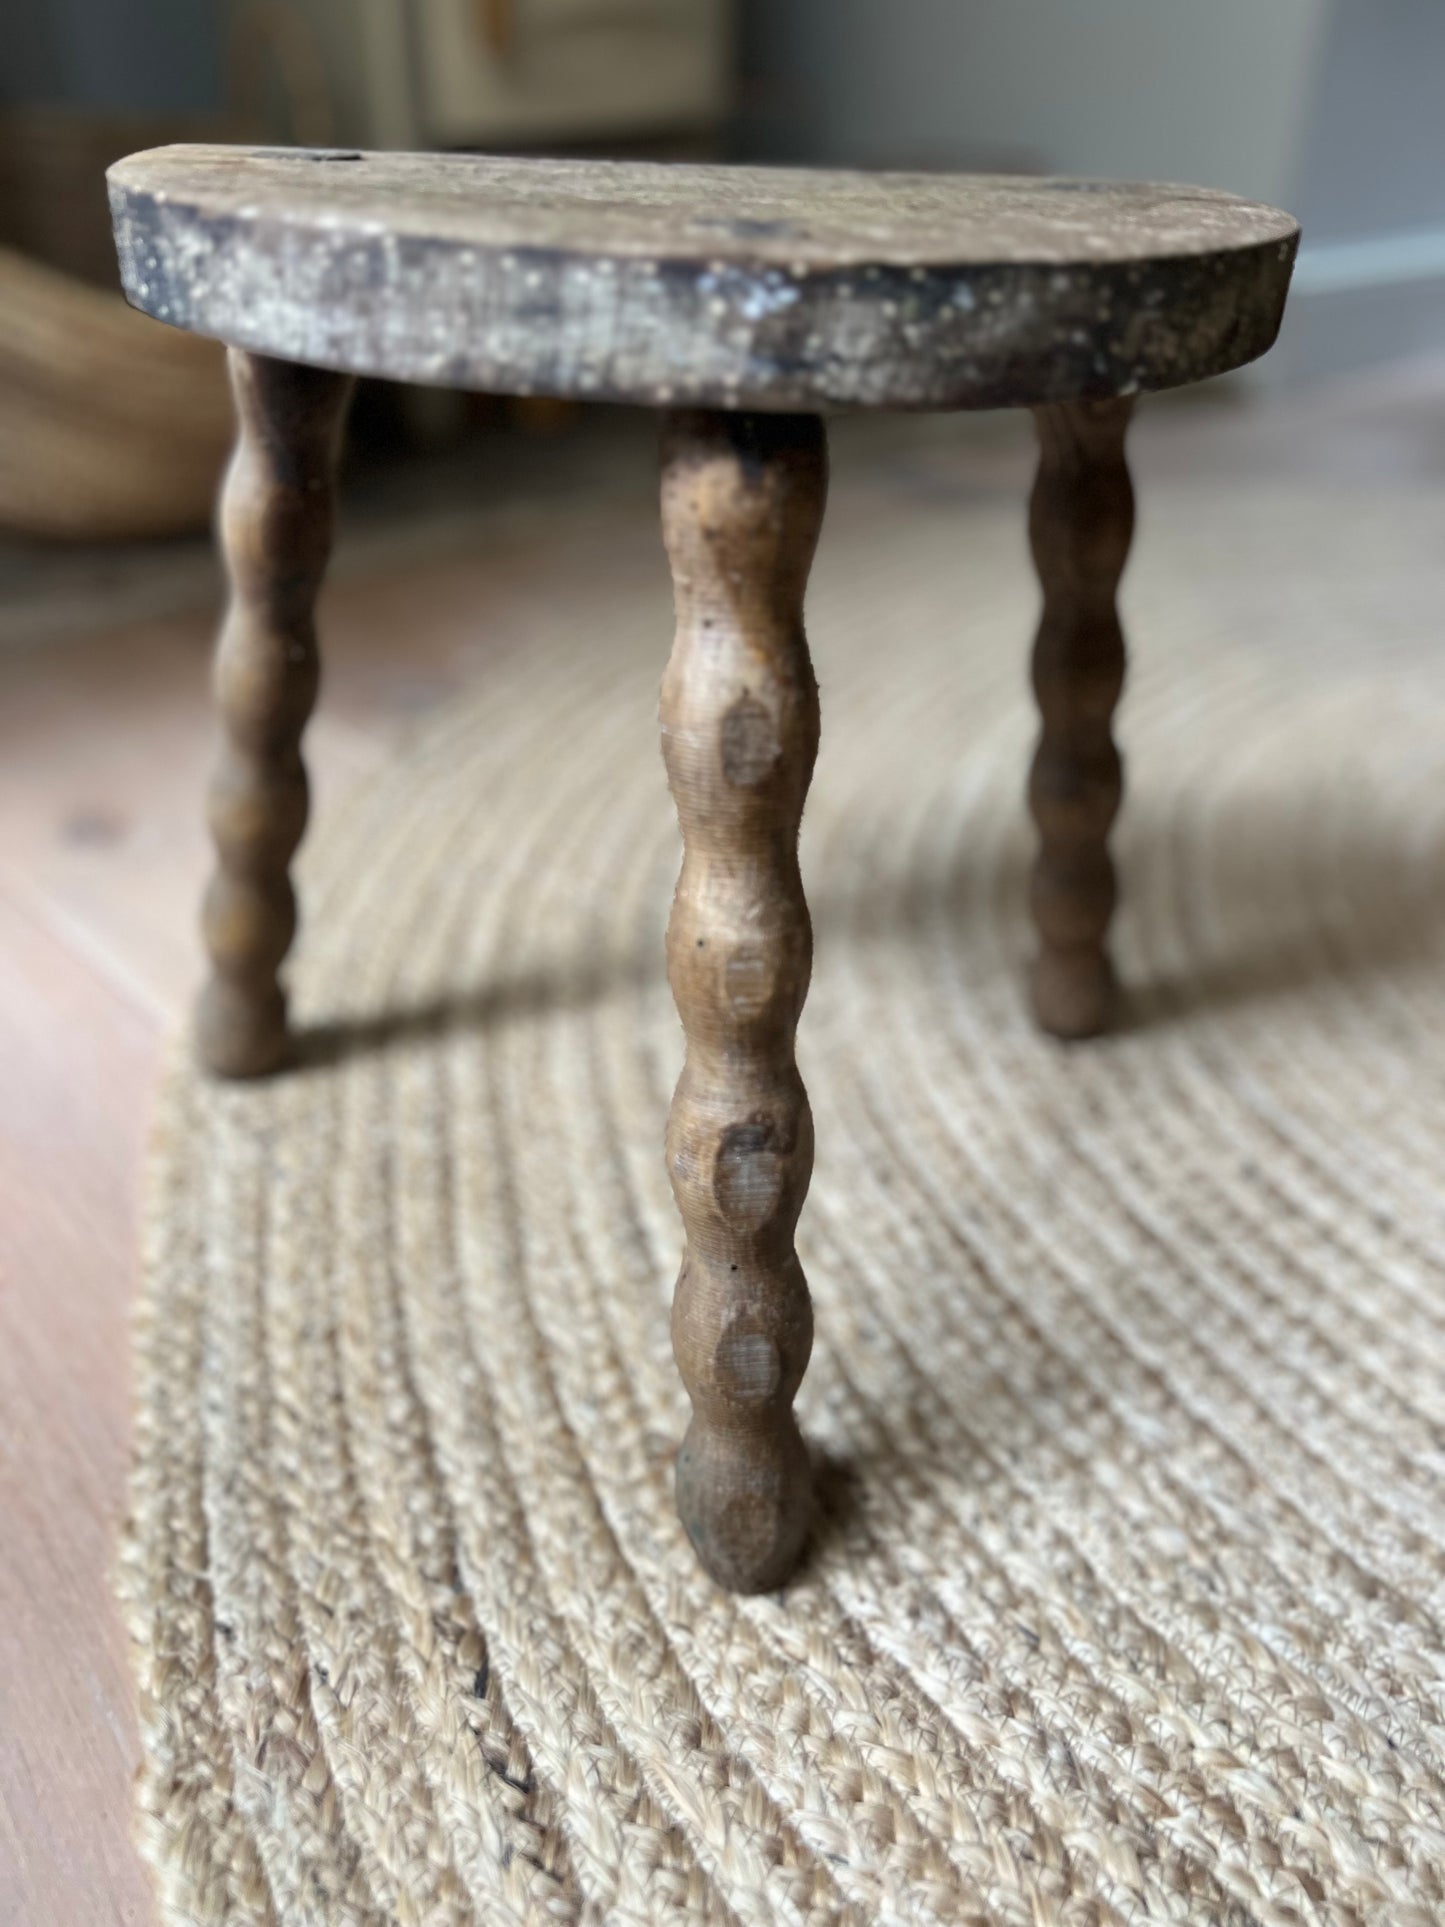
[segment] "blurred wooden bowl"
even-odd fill
[[[196,530],[207,524],[231,437],[231,411],[222,349],[133,313],[119,291],[104,178],[108,162],[138,147],[171,140],[228,137],[231,126],[131,119],[66,110],[28,109],[0,113],[0,524],[28,534],[67,538],[152,536]]]
[[[88,285],[8,248],[0,250],[0,522],[25,533],[74,538],[154,535],[202,528],[207,523],[233,431],[223,352],[217,345],[170,330],[132,311],[121,296]]]

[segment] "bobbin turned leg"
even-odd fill
[[[667,1161],[687,1240],[673,1306],[673,1348],[694,1412],[677,1464],[678,1511],[705,1567],[720,1584],[739,1591],[763,1591],[782,1583],[799,1555],[811,1518],[811,1467],[791,1406],[811,1352],[812,1309],[793,1239],[812,1169],[812,1118],[794,1057],[794,1033],[810,979],[812,935],[797,859],[799,824],[819,740],[817,693],[802,622],[803,593],[823,514],[827,473],[825,432],[818,418],[695,412],[670,415],[664,432],[662,508],[679,625],[660,700],[664,756],[683,834],[684,858],[667,935],[669,975],[688,1046],[667,1129]]]
[[[1121,766],[1111,727],[1125,672],[1125,647],[1115,599],[1132,536],[1135,503],[1123,446],[1133,403],[1128,399],[1050,404],[1035,409],[1041,456],[1030,508],[1031,546],[1045,601],[1033,655],[1033,682],[1043,726],[1031,773],[1029,800],[1040,838],[1032,885],[1032,908],[1040,943],[1032,978],[1033,1007],[1040,1026],[1060,1038],[1085,1038],[1108,1027],[1116,990],[1105,938],[1116,900],[1116,881],[1107,839],[1123,792]]]
[[[199,1000],[197,1027],[200,1056],[211,1071],[234,1077],[261,1075],[283,1063],[288,1049],[286,1001],[276,973],[293,939],[297,911],[287,868],[306,824],[309,792],[299,746],[319,682],[313,610],[331,545],[335,463],[351,380],[345,377],[232,349],[229,358],[239,435],[221,498],[220,530],[230,583],[230,599],[216,654],[215,683],[224,739],[209,794],[209,823],[218,861],[204,900],[203,929],[212,972]]]

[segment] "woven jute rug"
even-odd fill
[[[656,688],[671,629],[661,550],[643,522],[578,524],[490,652],[480,610],[475,688],[380,778],[324,816],[301,865],[307,920],[294,978],[304,1065],[256,1088],[209,1087],[176,1057],[151,1163],[132,1521],[122,1563],[143,1703],[142,1833],[171,1923],[972,1922],[1437,1923],[1445,1913],[1445,1000],[1445,667],[1441,500],[1169,480],[1147,491],[1126,602],[1136,665],[1120,726],[1129,766],[1117,956],[1129,997],[1119,1035],[1069,1050],[1036,1036],[1024,1013],[1028,582],[1021,506],[971,502],[925,464],[838,487],[810,602],[825,738],[803,840],[818,959],[799,1049],[817,1116],[817,1173],[799,1232],[819,1333],[801,1404],[825,1505],[807,1567],[782,1595],[737,1601],[706,1583],[673,1521],[670,1458],[686,1420],[666,1320],[680,1237],[659,1144],[682,1044],[660,956],[679,847],[654,736]]]

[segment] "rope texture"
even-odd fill
[[[251,1088],[208,1084],[176,1053],[151,1157],[133,1499],[121,1568],[143,1710],[142,1833],[169,1923],[791,1923],[1371,1923],[1423,1927],[1445,1914],[1445,1203],[1440,1186],[1445,1094],[1445,655],[1439,649],[1442,500],[1312,488],[1290,496],[1162,478],[1146,508],[1124,602],[1137,659],[1120,721],[1132,779],[1117,834],[1122,1030],[1072,1050],[1038,1035],[1026,1014],[1030,589],[1021,516],[973,506],[923,461],[903,497],[874,478],[839,484],[810,599],[824,742],[802,842],[818,957],[798,1052],[817,1118],[816,1178],[799,1230],[818,1334],[798,1413],[818,1461],[822,1516],[809,1562],[785,1594],[739,1600],[706,1582],[673,1515],[671,1458],[688,1413],[668,1348],[668,1298],[681,1240],[659,1142],[683,1046],[661,953],[679,846],[655,739],[656,689],[671,626],[654,531],[577,528],[573,570],[542,569],[518,621],[552,639],[485,656],[473,694],[320,827],[300,866],[307,921],[293,977],[303,1068]]]

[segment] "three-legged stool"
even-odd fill
[[[1107,1024],[1113,985],[1105,941],[1116,890],[1107,841],[1122,787],[1111,722],[1125,667],[1115,594],[1130,542],[1134,504],[1123,445],[1134,394],[1212,377],[1261,355],[1277,335],[1297,244],[1297,224],[1277,210],[1203,190],[1076,181],[837,173],[179,146],[130,157],[109,174],[123,280],[131,303],[157,318],[229,343],[240,430],[221,510],[232,595],[216,661],[225,743],[209,801],[217,864],[203,912],[212,973],[199,1005],[200,1054],[227,1077],[272,1072],[287,1056],[286,998],[277,978],[297,916],[288,870],[308,809],[300,740],[318,685],[313,607],[330,543],[334,461],[352,377],[366,374],[509,393],[624,401],[664,410],[662,510],[679,626],[661,697],[663,748],[686,851],[667,937],[669,973],[688,1044],[667,1132],[667,1159],[687,1239],[673,1310],[673,1346],[694,1412],[676,1467],[679,1511],[705,1566],[724,1586],[756,1591],[778,1585],[799,1555],[811,1513],[808,1457],[791,1408],[811,1351],[812,1311],[793,1236],[810,1178],[814,1134],[793,1051],[813,947],[796,846],[820,725],[801,606],[826,494],[828,410],[1032,407],[1042,443],[1030,532],[1045,603],[1033,659],[1042,730],[1029,790],[1040,839],[1032,899],[1039,944],[1031,992],[1041,1025],[1080,1038]]]

